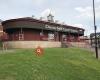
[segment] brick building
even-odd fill
[[[48,18],[48,20],[46,21],[38,19],[35,19],[31,17],[22,18],[14,19],[7,20],[2,22],[4,32],[6,32],[8,36],[8,40],[5,42],[10,45],[9,46],[9,47],[16,48],[33,48],[37,46],[48,47],[59,47],[61,46],[61,42],[64,41],[73,41],[77,42],[79,39],[79,37],[84,35],[84,29],[68,25],[62,24],[61,24],[54,22],[52,15],[49,15]]]

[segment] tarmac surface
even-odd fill
[[[89,46],[82,48],[93,52],[95,53],[93,54],[96,54],[95,49],[94,47]],[[100,59],[100,48],[98,48],[98,56]]]

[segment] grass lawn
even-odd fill
[[[35,55],[34,50],[30,49],[14,50],[10,51],[0,52],[0,80],[100,80],[100,60],[95,59],[95,57],[93,53],[85,50],[74,48],[51,48],[49,49],[45,49],[45,51],[44,55],[39,57]]]

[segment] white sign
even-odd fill
[[[48,33],[48,40],[53,40],[54,38],[54,34],[52,33]]]
[[[62,31],[69,32],[78,33],[78,30],[73,29],[69,29],[64,27],[55,26],[45,25],[45,28],[48,29],[58,31]]]

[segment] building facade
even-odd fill
[[[7,41],[11,43],[12,42],[26,42],[24,41],[33,42],[31,41],[39,43],[39,42],[41,43],[37,45],[37,46],[41,44],[42,45],[48,43],[49,41],[51,45],[52,42],[54,45],[54,42],[58,44],[59,42],[59,44],[63,41],[72,41],[74,42],[79,41],[79,37],[84,35],[84,29],[71,26],[57,23],[51,21],[45,21],[37,19],[36,19],[29,17],[27,17],[25,18],[12,19],[8,20],[2,22],[4,32],[6,32],[8,36],[8,38],[6,42],[7,42]],[[61,45],[57,46],[58,47]],[[50,18],[48,19],[50,20]],[[44,43],[45,41],[46,43]],[[47,46],[49,46],[48,44]],[[54,47],[56,47],[55,45]],[[42,43],[43,41],[43,44]]]

